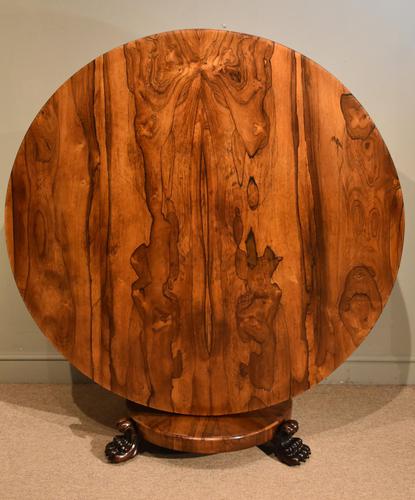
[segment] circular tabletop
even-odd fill
[[[16,281],[25,303],[41,330],[75,367],[101,385],[137,403],[158,409],[196,415],[230,414],[263,408],[287,400],[317,383],[339,366],[367,336],[383,309],[397,275],[403,240],[403,205],[399,181],[391,157],[375,125],[358,101],[337,79],[305,56],[274,42],[246,34],[211,30],[185,30],[150,36],[111,50],[81,69],[55,92],[37,115],[26,134],[16,158],[10,180],[6,204],[6,231],[9,254]]]

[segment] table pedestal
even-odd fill
[[[131,459],[142,450],[144,441],[163,447],[178,451],[205,454],[210,454],[231,451],[235,451],[272,442],[275,454],[280,460],[288,465],[298,465],[310,456],[310,448],[294,435],[298,429],[298,424],[295,420],[291,420],[292,399],[282,403],[267,408],[239,414],[218,416],[197,416],[166,412],[149,408],[131,402],[127,402],[130,416],[119,421],[117,426],[122,435],[117,435],[107,446],[105,452],[110,462],[117,463]]]

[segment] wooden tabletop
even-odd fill
[[[214,30],[187,30],[156,35],[128,43],[95,59],[62,85],[36,116],[19,149],[10,180],[6,205],[6,235],[13,272],[24,301],[42,331],[72,364],[99,384],[131,400],[157,409],[203,415],[226,414],[263,408],[288,399],[323,379],[345,360],[369,333],[386,303],[397,274],[402,248],[404,215],[400,185],[391,157],[374,123],[353,95],[333,76],[306,57],[279,44],[250,35]]]

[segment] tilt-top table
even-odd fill
[[[26,305],[43,333],[72,364],[98,384],[128,399],[129,416],[118,423],[121,433],[105,448],[109,461],[120,462],[137,454],[144,439],[176,450],[207,453],[235,450],[272,441],[277,456],[288,465],[307,460],[311,450],[294,435],[299,425],[291,418],[291,398],[313,386],[339,366],[367,336],[383,309],[397,275],[403,240],[403,206],[399,181],[391,157],[372,120],[352,94],[330,74],[305,56],[271,41],[245,34],[211,30],[185,30],[150,36],[111,50],[81,69],[55,92],[33,121],[21,145],[11,174],[6,205],[6,234],[13,273]]]

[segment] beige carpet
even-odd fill
[[[72,385],[0,385],[0,496],[1,500],[122,499],[300,499],[331,499],[415,499],[415,387],[387,386],[320,386],[295,399],[294,416],[300,423],[300,435],[312,448],[312,458],[299,468],[288,468],[257,447],[239,452],[209,456],[187,456],[155,448],[127,463],[118,465],[107,464],[103,454],[104,445],[113,437],[112,423],[124,414],[123,400],[94,385]]]

